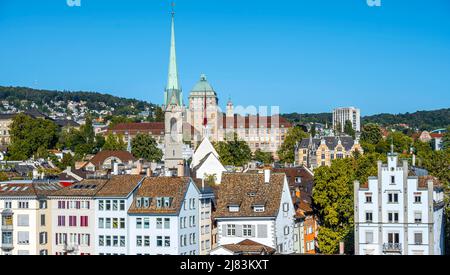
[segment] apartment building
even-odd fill
[[[95,195],[95,236],[94,240],[95,246],[95,255],[129,255],[129,237],[130,226],[127,212],[133,201],[134,195],[145,177],[141,175],[118,175],[111,178],[106,183]]]
[[[378,177],[369,177],[367,182],[362,184],[356,181],[354,185],[355,239],[355,254],[362,255],[368,254],[373,255],[439,255],[444,253],[444,232],[443,228],[444,216],[443,212],[444,206],[444,195],[443,188],[437,179],[430,176],[417,176],[409,169],[407,159],[400,164],[396,153],[390,152],[387,164],[378,163]]]
[[[129,230],[129,254],[134,255],[197,255],[200,253],[199,234],[200,226],[199,209],[200,195],[201,193],[191,178],[187,177],[146,177],[138,190],[128,211],[130,232]]]
[[[199,213],[199,234],[200,238],[199,242],[200,246],[200,255],[208,255],[212,249],[214,249],[217,243],[216,237],[217,233],[217,228],[214,226],[212,214],[215,209],[215,196],[213,187],[207,185],[203,180],[199,179],[195,179],[194,181],[198,188],[200,192]]]
[[[52,253],[58,255],[91,255],[95,254],[95,248],[94,239],[96,228],[95,219],[96,215],[95,210],[95,197],[97,193],[108,181],[108,179],[88,179],[56,191],[49,197],[51,201],[53,242],[52,243]]]
[[[223,173],[222,182],[217,191],[217,210],[214,215],[218,230],[218,247],[230,244],[236,244],[247,239],[272,248],[276,249],[277,253],[284,254],[294,253],[294,247],[293,242],[294,218],[295,212],[286,176],[284,173],[272,173],[270,169],[266,169],[261,173],[254,174],[246,173]]]
[[[0,184],[0,210],[2,222],[1,227],[1,246],[0,255],[47,255],[51,253],[51,211],[47,196],[63,188],[58,182],[32,182],[28,183],[22,183]]]
[[[350,121],[354,130],[357,132],[361,132],[360,113],[360,109],[358,109],[354,107],[348,107],[344,108],[337,108],[333,110],[333,129],[343,134],[346,122],[346,121]]]

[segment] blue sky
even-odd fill
[[[218,93],[222,107],[230,96],[236,105],[279,105],[281,112],[329,112],[333,107],[356,106],[362,109],[363,115],[386,112],[394,113],[450,107],[450,0],[382,0],[382,7],[369,7],[364,0],[295,0],[273,1],[253,0],[177,0],[176,5],[176,26],[178,65],[185,98],[203,72]],[[137,98],[161,104],[167,76],[170,35],[170,0],[81,0],[81,7],[68,7],[65,0],[0,0],[0,85],[23,86],[46,89],[96,91],[120,96]]]

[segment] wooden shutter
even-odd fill
[[[224,225],[222,225],[222,236],[227,236],[228,232],[227,234],[227,227],[224,223]]]
[[[255,225],[251,225],[251,237],[255,237],[256,235],[256,226]]]

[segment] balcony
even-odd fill
[[[2,223],[1,230],[4,231],[13,231],[13,225],[3,224]]]
[[[390,253],[401,253],[402,251],[402,247],[401,243],[384,243],[383,246],[383,252]]]

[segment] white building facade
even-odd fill
[[[361,132],[360,115],[360,109],[358,109],[354,107],[348,107],[346,108],[337,108],[333,110],[333,129],[338,131],[340,132],[344,132],[344,129],[346,121],[351,121],[353,129],[357,132]]]
[[[435,255],[443,254],[443,189],[436,183],[436,179],[428,176],[424,177],[410,176],[408,163],[405,159],[402,164],[398,166],[398,156],[394,153],[389,153],[387,166],[378,161],[378,177],[369,177],[368,182],[361,186],[359,182],[355,182],[354,192],[355,230],[355,255],[385,255],[389,254],[410,255]]]

